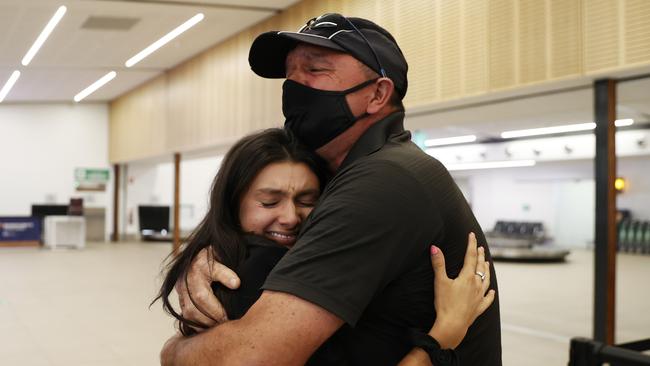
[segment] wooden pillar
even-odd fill
[[[119,228],[119,203],[120,181],[120,168],[119,164],[114,164],[113,167],[114,175],[113,210],[113,225],[111,237],[111,242],[118,242],[120,237]]]
[[[610,79],[598,80],[594,83],[596,135],[595,171],[596,201],[595,244],[594,315],[594,339],[609,345],[614,345],[615,319],[615,299],[616,253],[616,196],[614,184],[616,176],[615,131],[616,107],[616,81]]]
[[[181,243],[180,234],[180,167],[181,157],[180,153],[174,153],[174,192],[173,215],[173,253],[177,254],[180,248]]]

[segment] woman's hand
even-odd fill
[[[444,256],[440,249],[434,246],[431,247],[431,258],[435,276],[434,282],[435,304],[437,318],[429,334],[438,341],[442,348],[456,348],[465,336],[469,327],[479,315],[483,313],[492,303],[495,297],[495,290],[488,290],[490,283],[490,263],[485,260],[484,247],[477,248],[477,241],[474,233],[470,233],[463,267],[457,278],[453,279],[448,278],[446,270]]]
[[[212,257],[211,252],[208,248],[203,248],[194,259],[190,267],[186,278],[182,276],[177,282],[175,286],[176,292],[178,293],[182,316],[187,319],[203,324],[209,327],[228,321],[226,312],[221,304],[213,293],[211,286],[212,281],[216,281],[233,290],[238,288],[240,284],[240,280],[236,274],[231,270],[218,262]],[[200,331],[205,329],[194,329]]]

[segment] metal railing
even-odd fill
[[[641,352],[650,350],[650,339],[643,340],[611,346],[600,342],[585,338],[572,338],[570,348],[570,357],[568,366],[600,366],[606,363],[612,366],[650,366],[650,355]]]

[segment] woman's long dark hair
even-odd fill
[[[179,279],[186,281],[191,262],[203,248],[210,247],[214,258],[236,272],[246,255],[245,234],[240,227],[239,212],[241,200],[257,175],[269,164],[287,161],[306,164],[318,177],[321,191],[325,186],[328,174],[323,161],[318,156],[301,146],[288,131],[281,129],[269,129],[240,139],[227,153],[212,184],[208,211],[198,226],[188,238],[183,250],[167,266],[167,272],[158,295],[154,301],[162,299],[164,309],[179,321],[179,329],[185,336],[196,332],[190,327],[205,328],[202,324],[183,318],[172,306],[169,297]],[[223,305],[229,303],[231,294],[221,286],[216,293]]]

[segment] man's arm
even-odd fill
[[[161,353],[161,365],[303,365],[315,350],[337,330],[344,323],[340,318],[312,303],[289,294],[279,292],[265,291],[260,298],[241,319],[227,322],[198,335],[188,338],[175,337],[166,343]]]

